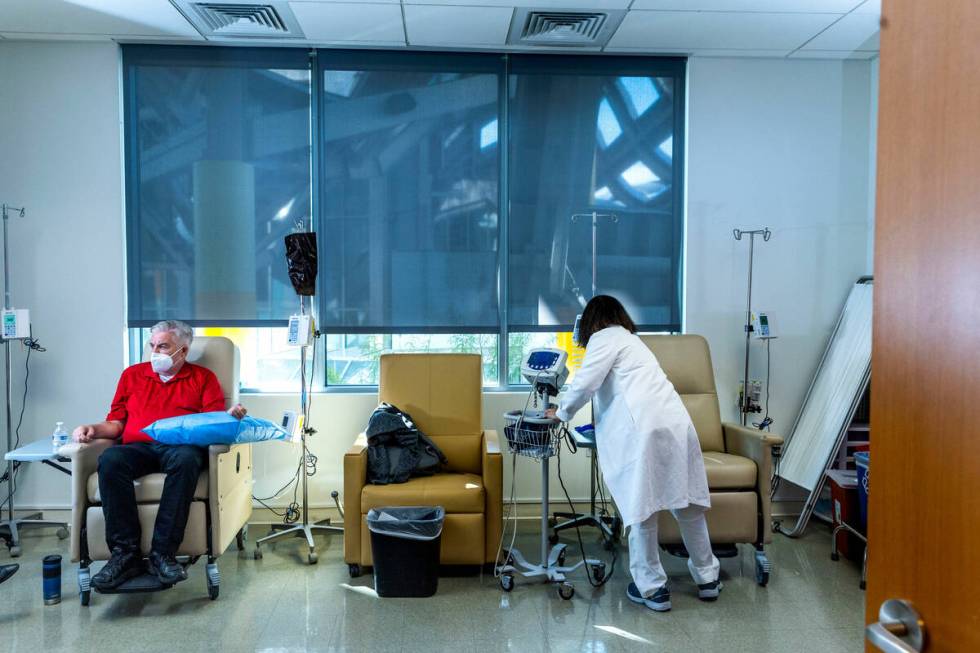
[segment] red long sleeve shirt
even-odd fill
[[[122,438],[123,444],[154,441],[141,430],[160,419],[194,413],[221,411],[226,409],[223,391],[214,373],[209,369],[185,362],[178,373],[165,384],[152,369],[150,363],[141,363],[133,365],[124,370],[120,378],[106,421],[119,421],[124,423]]]

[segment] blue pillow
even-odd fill
[[[194,445],[204,447],[214,444],[233,444],[252,443],[273,440],[288,440],[292,438],[289,433],[271,421],[246,415],[241,421],[225,412],[206,412],[179,416],[157,420],[142,431],[157,442],[172,445]]]

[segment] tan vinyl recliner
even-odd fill
[[[756,578],[761,586],[768,582],[770,565],[762,547],[772,539],[770,525],[770,483],[772,467],[772,447],[783,443],[783,438],[767,432],[730,423],[722,423],[708,342],[702,337],[697,335],[649,335],[640,337],[655,355],[665,373],[681,397],[694,423],[702,447],[712,506],[706,515],[712,545],[747,543],[756,547]],[[682,540],[675,520],[663,513],[659,526],[661,544],[681,544]]]
[[[251,445],[214,445],[209,448],[209,468],[201,473],[191,506],[184,539],[176,555],[190,557],[192,561],[203,555],[207,556],[207,584],[209,596],[213,599],[218,597],[219,575],[215,560],[237,537],[239,550],[243,547],[244,529],[251,515],[252,466]],[[97,440],[87,444],[71,443],[60,451],[72,460],[72,493],[71,560],[80,563],[79,580],[81,603],[88,606],[90,598],[90,562],[108,559],[109,553],[105,539],[105,523],[100,501],[97,468],[100,454],[116,441]],[[195,337],[186,357],[189,362],[206,367],[215,373],[224,393],[227,407],[238,402],[239,351],[227,337]],[[148,553],[165,475],[156,472],[135,481],[144,555]]]
[[[344,458],[344,555],[352,578],[360,575],[363,567],[372,565],[371,542],[365,519],[370,509],[385,506],[442,505],[446,513],[441,544],[441,563],[448,565],[481,565],[494,562],[502,527],[502,459],[497,432],[482,430],[482,383],[481,356],[474,354],[384,354],[380,362],[379,401],[392,404],[408,413],[449,459],[443,472],[432,476],[413,478],[403,484],[373,485],[367,483],[367,439],[362,432]]]

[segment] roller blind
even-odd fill
[[[283,239],[299,221],[310,222],[310,104],[311,84],[308,53],[304,50],[137,46],[123,46],[127,192],[128,326],[148,326],[162,319],[182,319],[194,325],[281,325],[298,306],[286,274]]]
[[[568,331],[592,294],[592,212],[606,217],[597,218],[597,293],[619,297],[643,331],[680,331],[681,318],[683,216],[682,207],[684,64],[683,60],[603,58],[584,62],[580,57],[514,57],[509,81],[510,125],[509,154],[509,327],[516,331]]]

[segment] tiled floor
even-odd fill
[[[380,599],[373,595],[370,575],[351,581],[342,560],[342,540],[337,536],[321,538],[320,563],[312,567],[305,565],[305,547],[287,541],[267,549],[261,562],[230,552],[220,559],[221,595],[214,603],[206,597],[203,560],[191,568],[189,580],[168,591],[154,594],[105,596],[93,594],[90,607],[79,606],[74,566],[67,562],[67,543],[50,534],[25,537],[20,573],[0,587],[0,651],[97,651],[103,653],[122,651],[189,653],[196,651],[396,651],[400,653],[448,651],[721,651],[732,653],[747,651],[826,652],[861,651],[865,594],[858,589],[859,569],[855,563],[829,560],[829,530],[815,523],[801,540],[780,537],[768,548],[775,569],[767,589],[755,585],[752,552],[746,546],[740,557],[722,560],[724,590],[719,601],[710,605],[697,600],[683,560],[663,555],[673,586],[673,611],[661,615],[629,602],[624,594],[628,576],[626,552],[622,551],[613,579],[602,589],[592,590],[583,574],[575,578],[576,594],[570,602],[559,599],[553,589],[519,580],[512,593],[502,592],[492,574],[442,577],[437,595],[427,599]],[[51,552],[64,555],[62,604],[45,608],[41,596],[41,558]],[[527,553],[537,550],[533,526],[523,527],[517,544]],[[588,538],[589,555],[608,556]],[[0,564],[11,561],[4,546],[0,547]]]

